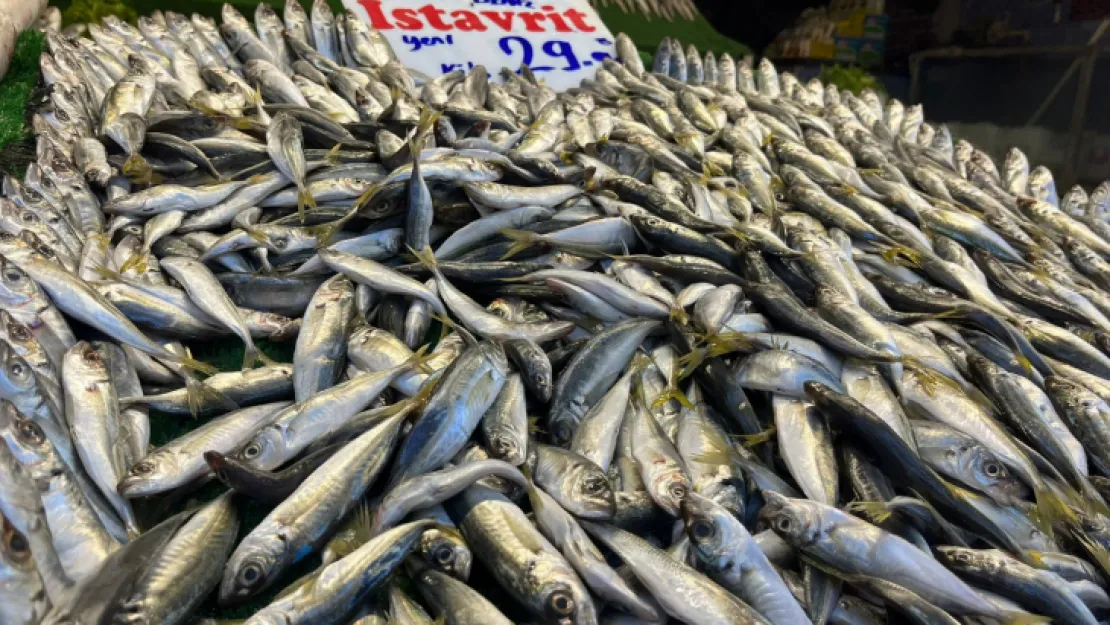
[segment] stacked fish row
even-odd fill
[[[793,77],[665,42],[648,71],[625,36],[593,79],[559,95],[522,67],[494,83],[483,68],[431,78],[405,70],[378,32],[318,1],[307,16],[297,2],[285,5],[284,20],[260,4],[253,25],[228,5],[221,24],[171,13],[87,25],[88,38],[49,32],[42,67],[50,97],[34,118],[38,157],[21,180],[4,178],[0,235],[0,622],[183,624],[214,593],[221,605],[261,604],[248,623],[458,625],[691,623],[1096,623],[1110,613],[1105,576],[1110,569],[1110,233],[1110,184],[1057,196],[1051,174],[1013,150],[1002,164],[923,120],[922,109]],[[187,345],[222,340],[245,345],[243,370],[218,372],[192,358]],[[231,487],[205,505],[169,517],[165,511],[213,478]],[[295,341],[291,363],[273,362],[254,341]],[[191,428],[176,439],[151,449],[151,423]],[[239,515],[251,505],[267,513],[240,538]]]

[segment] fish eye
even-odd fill
[[[685,498],[687,494],[687,489],[685,485],[677,483],[670,485],[668,490],[671,496],[675,499],[680,500]]]
[[[10,337],[20,342],[30,339],[30,332],[25,326],[12,324],[8,329],[8,333]]]
[[[984,472],[990,477],[998,477],[1001,473],[1001,467],[997,463],[991,462],[984,465]]]
[[[23,556],[29,554],[29,545],[25,537],[20,533],[13,530],[7,538],[7,547],[10,552],[16,555]]]
[[[14,377],[20,377],[25,373],[25,368],[23,364],[19,362],[12,362],[9,367],[9,373]]]
[[[281,237],[276,237],[272,239],[273,244],[276,248],[280,249],[284,249],[288,244],[288,238],[283,236]]]
[[[693,537],[698,540],[706,540],[714,535],[714,528],[712,524],[704,520],[698,520],[693,523],[691,527],[691,532]]]
[[[791,520],[787,517],[781,517],[775,521],[774,524],[775,529],[781,532],[789,532],[793,525]]]
[[[253,586],[263,579],[263,572],[260,565],[252,562],[245,565],[239,575],[239,581],[246,586]]]
[[[28,211],[24,211],[21,216],[24,222],[29,223],[33,222],[38,218],[34,214]]]
[[[43,441],[44,437],[43,433],[39,426],[33,422],[24,420],[18,424],[17,429],[20,438],[33,443],[40,443]]]
[[[966,564],[970,563],[971,559],[970,555],[966,553],[957,553],[955,557],[956,561],[961,563]]]
[[[575,603],[572,597],[567,593],[563,591],[559,591],[551,594],[548,600],[548,607],[550,611],[559,616],[567,616],[573,613],[575,609]]]
[[[99,354],[95,349],[90,346],[85,352],[83,356],[85,361],[91,364],[97,364],[101,362],[101,358]]]
[[[441,565],[447,565],[453,562],[455,556],[454,549],[447,545],[443,545],[435,549],[433,556],[434,556],[435,561]]]
[[[604,477],[594,476],[583,481],[583,489],[587,494],[594,495],[599,494],[605,490],[606,485],[606,481]]]
[[[153,473],[155,469],[154,464],[148,461],[143,461],[138,463],[134,466],[132,470],[136,473],[142,475]]]
[[[251,442],[243,451],[244,457],[248,459],[252,459],[260,455],[261,451],[261,445],[257,442]]]
[[[22,273],[14,269],[10,269],[4,273],[5,278],[8,282],[17,283],[22,279]]]
[[[554,429],[553,433],[558,441],[566,441],[570,439],[572,435],[569,425],[563,423],[559,423]]]

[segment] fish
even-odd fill
[[[111,16],[65,31],[48,19],[39,66],[48,89],[28,104],[35,148],[17,156],[27,173],[0,181],[0,509],[0,585],[16,589],[0,610],[12,622],[191,622],[199,616],[246,617],[252,624],[329,623],[617,623],[942,622],[980,618],[1004,623],[1089,622],[1105,608],[1110,543],[1104,402],[1110,401],[1110,244],[1105,185],[1060,192],[1039,155],[1011,149],[1002,160],[911,106],[867,88],[858,93],[675,38],[667,29],[649,68],[625,33],[584,67],[581,84],[560,92],[544,83],[542,67],[462,67],[432,77],[405,66],[392,35],[405,16],[376,10],[339,13],[320,1],[258,6],[250,18],[227,4],[218,19],[160,10],[129,23]],[[668,21],[694,14],[687,0],[645,8]],[[432,26],[447,15],[432,9],[412,18]]]

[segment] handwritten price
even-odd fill
[[[573,45],[569,42],[561,40],[549,40],[539,45],[540,50],[546,57],[538,62],[554,62],[558,59],[562,59],[565,63],[565,67],[557,67],[553,65],[534,65],[535,57],[534,43],[528,39],[520,36],[506,36],[499,39],[499,46],[502,52],[513,59],[518,50],[522,58],[518,63],[506,63],[510,67],[528,66],[533,72],[566,71],[574,71],[600,63],[613,55],[605,51],[596,51],[589,53],[588,58],[580,60],[580,55],[575,53]],[[598,38],[594,41],[603,46],[609,46],[614,43],[606,38]]]

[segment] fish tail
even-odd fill
[[[137,183],[144,184],[151,183],[153,176],[153,170],[148,162],[140,154],[133,154],[128,157],[123,166],[122,171],[124,175]]]
[[[305,223],[306,219],[306,205],[315,208],[316,206],[316,200],[311,194],[305,186],[302,184],[298,186],[298,214],[301,224]]]
[[[699,368],[706,358],[709,349],[702,347],[691,350],[689,353],[678,358],[679,370],[676,376],[677,380],[685,379],[694,373]]]
[[[708,348],[707,357],[715,357],[739,351],[751,352],[755,350],[755,344],[744,333],[728,331],[704,336],[704,339]]]
[[[324,159],[327,166],[332,167],[340,165],[341,161],[339,155],[342,147],[342,143],[336,143],[327,153]]]
[[[676,306],[671,308],[669,313],[670,319],[680,325],[686,325],[689,321],[689,315],[683,308]]]
[[[125,273],[134,268],[141,274],[146,272],[148,268],[146,261],[146,252],[136,252],[129,257],[120,268],[120,273]]]
[[[163,354],[159,354],[159,357],[165,356],[170,362],[175,362],[189,370],[198,372],[207,375],[212,375],[218,372],[217,368],[209,364],[200,361],[188,356],[168,352],[168,355]]]
[[[195,419],[206,405],[214,405],[228,411],[237,410],[240,406],[232,399],[206,384],[194,375],[187,374],[185,378],[187,403],[191,414]]]
[[[527,249],[535,245],[539,244],[542,239],[536,233],[514,229],[503,229],[498,232],[509,239],[514,243],[509,249],[499,260],[506,260]]]
[[[773,426],[771,426],[766,429],[758,433],[741,435],[739,439],[745,447],[754,447],[761,444],[766,443],[776,436],[777,429]]]
[[[913,268],[920,268],[921,264],[921,255],[918,251],[903,245],[893,245],[882,252],[881,256],[889,262]]]
[[[668,402],[672,400],[678,401],[683,407],[690,409],[694,407],[684,392],[677,387],[673,385],[662,393],[659,394],[651,404],[652,408],[657,409],[663,406]]]
[[[251,341],[247,344],[244,354],[242,370],[251,369],[256,362],[260,362],[265,366],[271,366],[278,363],[265,354]]]
[[[375,196],[380,188],[380,184],[372,184],[369,188],[360,195],[355,201],[353,205],[356,211],[368,206]]]
[[[892,516],[892,512],[886,502],[882,501],[853,501],[848,504],[846,508],[848,512],[859,513],[865,515],[875,524],[881,524],[886,522]]]
[[[1033,487],[1036,506],[1029,516],[1031,521],[1047,536],[1052,537],[1054,526],[1060,525],[1066,527],[1078,527],[1079,519],[1075,512],[1060,495],[1048,488],[1046,484],[1042,483]]]
[[[428,353],[428,345],[426,344],[420,347],[410,358],[405,361],[402,366],[410,370],[418,370],[424,373],[432,374],[432,370],[425,364],[436,355]]]
[[[343,216],[329,223],[312,227],[311,230],[316,239],[316,248],[319,249],[328,246],[337,233],[349,222],[358,215],[358,209],[354,208]]]
[[[416,250],[411,247],[407,247],[410,253],[421,265],[433,270],[437,267],[437,261],[430,247],[426,247],[420,250]]]

